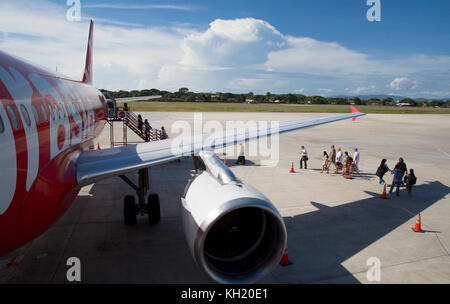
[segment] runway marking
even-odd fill
[[[439,151],[445,155],[449,158],[450,158],[450,154],[440,149],[437,150]]]

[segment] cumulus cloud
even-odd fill
[[[227,20],[218,19],[209,24],[209,28],[204,32],[194,33],[183,39],[182,48],[184,54],[180,63],[185,65],[196,66],[212,66],[229,67],[246,66],[264,63],[267,59],[268,54],[272,51],[281,49],[285,44],[285,39],[273,26],[264,21],[251,18],[243,18],[245,19]]]
[[[398,91],[403,90],[401,91],[409,90],[413,90],[417,88],[417,82],[410,79],[406,77],[398,77],[400,78],[395,78],[389,85],[390,88]]]

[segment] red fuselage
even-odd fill
[[[48,71],[0,51],[0,225],[0,256],[26,243],[42,233],[61,217],[75,199],[80,189],[76,180],[76,164],[80,152],[93,146],[93,139],[99,135],[106,123],[107,111],[105,98],[100,91],[84,82],[71,80],[61,75]]]

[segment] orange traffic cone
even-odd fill
[[[291,170],[290,168],[290,173],[295,173],[294,168],[293,162],[292,161]]]
[[[384,199],[388,199],[386,192],[386,184],[384,184],[384,186],[382,194],[380,198]]]
[[[416,221],[415,227],[413,228],[412,228],[414,232],[424,232],[421,228],[421,216],[419,212],[418,217]]]
[[[98,142],[97,150],[101,150],[99,143]]]
[[[282,266],[287,266],[292,264],[291,260],[290,262],[289,260],[288,253],[288,249],[286,246],[285,251],[279,264]]]

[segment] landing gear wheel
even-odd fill
[[[152,224],[158,223],[160,220],[160,209],[159,196],[156,194],[150,194],[148,197],[148,202],[146,208],[147,208],[148,218],[149,223]]]
[[[127,226],[135,226],[136,224],[136,220],[137,208],[135,202],[135,197],[131,195],[129,195],[124,197],[124,221]]]

